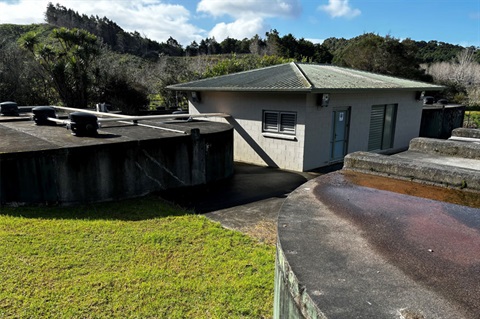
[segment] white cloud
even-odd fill
[[[349,1],[350,0],[329,0],[329,4],[320,6],[319,9],[324,11],[328,13],[330,16],[334,18],[339,17],[352,18],[357,16],[361,14],[361,11],[358,9],[354,9],[350,6]]]
[[[10,23],[21,24],[40,23],[44,22],[44,15],[49,1],[57,5],[57,3],[67,8],[88,16],[93,15],[101,18],[105,16],[117,24],[126,31],[130,32],[137,31],[141,34],[158,41],[165,41],[171,36],[183,44],[188,44],[192,41],[204,38],[206,32],[192,24],[190,21],[190,13],[183,5],[168,4],[163,1],[151,0],[142,0],[138,1],[130,0],[118,0],[114,1],[110,0],[85,0],[81,1],[69,0],[19,0],[11,3],[0,2],[0,23]]]
[[[23,24],[40,23],[44,22],[44,14],[47,7],[48,1],[15,1],[13,2],[0,2],[0,24],[10,23],[15,24]]]
[[[301,5],[299,0],[225,0],[221,1],[217,0],[201,0],[197,7],[197,12],[204,12],[216,17],[224,15],[228,15],[238,19],[248,17],[292,17],[290,18],[298,17],[301,12]]]
[[[88,11],[85,10],[87,14],[95,14],[102,16],[106,16],[125,30],[130,32],[137,31],[141,34],[149,38],[159,41],[165,41],[171,36],[181,43],[188,44],[192,41],[203,38],[205,31],[196,27],[190,23],[190,13],[187,9],[180,5],[165,4],[159,1],[146,0],[140,1],[118,1],[115,10],[112,10],[112,1],[99,0],[97,5]],[[72,9],[80,11],[80,9],[75,9],[72,5]]]
[[[250,19],[243,19],[241,18],[231,23],[220,23],[215,26],[209,33],[209,37],[215,37],[216,40],[220,42],[228,37],[236,39],[240,39],[249,38],[256,34],[258,34],[265,30],[264,22],[262,18]]]
[[[306,38],[305,40],[312,42],[314,44],[321,44],[323,43],[325,39],[311,38]]]
[[[201,0],[197,6],[197,12],[203,13],[218,18],[224,16],[232,17],[235,21],[228,23],[222,22],[215,25],[209,33],[210,37],[214,36],[217,41],[221,41],[228,37],[238,39],[249,38],[257,34],[262,34],[268,29],[265,20],[269,18],[295,18],[300,16],[301,12],[301,5],[300,0],[225,0],[221,1],[217,0]]]

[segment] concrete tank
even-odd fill
[[[96,137],[77,137],[60,125],[50,126],[37,126],[31,121],[14,122],[2,121],[0,125],[0,203],[30,203],[67,204],[115,200],[140,196],[152,192],[170,189],[202,185],[230,177],[233,173],[233,128],[228,124],[199,121],[188,122],[180,121],[170,124],[147,123],[181,131],[185,133],[172,132],[122,123],[112,122],[100,129]]]

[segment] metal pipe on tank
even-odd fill
[[[164,119],[193,118],[198,118],[217,117],[221,117],[226,118],[231,116],[224,113],[205,113],[203,114],[183,114],[161,115],[156,115],[138,116],[134,116],[122,117],[122,119],[127,120],[136,121],[145,120]],[[99,118],[98,120],[101,122],[118,121],[118,118]],[[110,113],[107,115],[111,115]]]
[[[179,114],[157,115],[138,116],[134,116],[112,113],[108,113],[89,110],[81,109],[59,106],[53,106],[54,108],[62,110],[77,112],[81,112],[93,114],[103,116],[97,119],[98,122],[118,122],[126,124],[132,124],[140,126],[163,130],[176,133],[187,134],[187,131],[178,130],[167,128],[144,124],[136,123],[142,120],[167,119],[173,119],[184,118],[188,119],[193,118],[221,117],[226,118],[230,117],[230,115],[225,113],[215,113],[193,114]],[[53,122],[61,124],[68,124],[71,122],[68,120],[62,120],[54,118],[48,118]],[[134,123],[126,122],[127,120]]]
[[[158,129],[162,130],[176,133],[187,134],[187,132],[186,131],[178,130],[167,128],[150,125],[135,123],[134,125],[156,129]],[[128,124],[132,124],[131,122],[123,121],[117,119],[117,120],[119,123]]]
[[[220,117],[227,118],[231,115],[224,113],[214,113],[192,114],[178,114],[156,115],[134,116],[121,114],[111,113],[107,113],[81,109],[59,106],[52,106],[56,108],[69,111],[76,111],[89,113],[94,114],[101,116],[98,120],[102,122],[113,121],[119,121],[114,118],[121,118],[127,120],[137,121],[142,120],[162,119],[183,118],[197,118],[216,117]],[[103,118],[105,117],[111,117],[109,118]]]

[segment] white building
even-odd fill
[[[235,127],[234,146],[234,160],[298,171],[305,171],[341,161],[346,154],[357,151],[394,152],[406,149],[411,138],[418,137],[423,105],[420,97],[422,92],[442,90],[441,86],[327,65],[292,63],[294,62],[259,69],[169,86],[169,89],[189,92],[189,110],[190,114],[220,112],[231,114],[231,118],[227,120]]]

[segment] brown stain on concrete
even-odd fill
[[[467,318],[477,318],[480,308],[480,211],[476,205],[478,197],[459,194],[450,194],[451,190],[444,190],[438,187],[391,179],[378,176],[343,171],[324,176],[318,179],[314,192],[316,197],[338,216],[349,221],[362,231],[362,236],[370,243],[372,248],[414,280],[436,291],[458,306],[459,311],[465,314]],[[464,203],[465,197],[470,206],[458,205]]]
[[[376,175],[367,174],[353,171],[344,170],[342,173],[348,181],[356,185],[403,194],[440,201],[477,208],[480,208],[480,193],[471,191],[455,189],[431,185]]]

